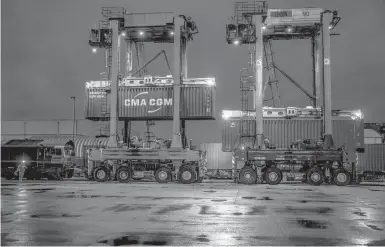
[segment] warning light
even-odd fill
[[[239,45],[240,43],[240,41],[238,40],[234,40],[233,44],[235,45]]]
[[[126,32],[122,32],[121,34],[122,36],[126,36]]]
[[[266,30],[266,26],[264,24],[262,27],[263,30]]]
[[[96,53],[97,52],[97,48],[92,48],[92,53]]]
[[[175,34],[174,33],[172,30],[170,33],[171,36]]]
[[[139,33],[140,36],[143,36],[144,34],[143,30],[142,32],[141,30]]]

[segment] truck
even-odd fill
[[[6,179],[14,179],[17,167],[20,163],[24,163],[27,167],[24,177],[28,180],[39,180],[46,177],[49,180],[57,180],[63,178],[68,178],[72,177],[74,169],[76,165],[76,158],[74,150],[74,143],[71,141],[48,141],[40,140],[18,139],[13,139],[2,143],[1,150],[1,176]]]

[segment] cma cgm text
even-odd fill
[[[148,99],[150,100],[142,99],[126,99],[124,103],[126,107],[127,106],[163,106],[172,105],[172,98],[168,99],[164,98],[166,99]]]

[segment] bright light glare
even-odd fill
[[[22,160],[22,163],[25,163],[25,160]]]
[[[333,28],[332,25],[329,25],[329,29],[332,29]]]
[[[96,53],[97,51],[97,49],[96,48],[92,48],[92,53]]]
[[[171,30],[170,35],[174,35],[174,32],[172,31]]]
[[[239,45],[240,41],[239,43],[239,40],[235,40],[233,43],[235,44],[233,45]]]
[[[357,117],[359,119],[363,118],[362,117],[362,113],[359,109],[358,111],[354,112],[355,117]]]
[[[214,85],[214,80],[208,80],[207,84],[211,86]]]
[[[265,30],[266,28],[266,26],[262,26],[262,29]]]
[[[121,34],[122,36],[126,36],[126,32],[122,32]]]
[[[141,31],[140,30],[139,35],[143,36],[145,34],[143,33],[145,32]]]
[[[222,118],[226,120],[227,119],[228,119],[232,116],[232,112],[230,111],[226,111],[225,109],[222,113]]]

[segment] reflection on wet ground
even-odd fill
[[[2,181],[1,240],[3,245],[108,245],[112,246],[133,245],[210,245],[214,246],[231,245],[243,246],[248,245],[384,245],[385,225],[385,195],[379,186],[345,187],[325,186],[313,187],[301,184],[271,186],[267,185],[244,186],[236,184],[216,183],[206,183],[189,185],[175,184],[160,185],[156,183],[133,182],[128,184],[75,181],[26,182],[20,185],[15,181]]]

